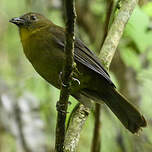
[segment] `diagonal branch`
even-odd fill
[[[90,112],[89,108],[88,108],[81,104],[77,104],[79,105],[76,105],[70,116],[69,121],[68,127],[66,132],[65,143],[64,142],[65,150],[67,152],[75,152],[78,145],[78,144],[80,137],[80,133],[85,122]]]
[[[63,152],[64,150],[65,128],[66,114],[66,113],[68,105],[69,94],[70,88],[70,84],[72,76],[72,72],[74,63],[73,54],[74,56],[74,40],[75,38],[74,31],[75,17],[76,19],[74,4],[74,0],[65,0],[65,5],[66,23],[66,31],[65,50],[65,62],[62,74],[61,87],[60,98],[57,104],[58,115],[57,116],[56,135],[56,143],[55,148],[57,152]]]
[[[121,37],[123,33],[125,26],[129,19],[138,1],[139,0],[122,0],[122,4],[120,9],[116,17],[113,22],[106,38],[100,52],[99,57],[104,65],[106,69],[109,69],[110,64],[115,53],[117,47],[119,43]]]

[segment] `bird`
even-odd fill
[[[91,101],[101,104],[104,102],[111,110],[124,126],[127,129],[132,133],[136,133],[144,127],[146,127],[147,123],[143,115],[122,95],[118,92],[108,73],[104,68],[98,57],[76,36],[74,46],[74,61],[76,64],[76,69],[73,73],[73,78],[71,84],[70,95],[75,98],[84,105],[89,107]],[[59,89],[61,88],[61,83],[60,78],[63,67],[65,60],[65,54],[64,50],[65,44],[65,29],[55,24],[50,20],[43,15],[39,13],[34,12],[30,12],[18,17],[14,17],[8,21],[16,25],[17,25],[24,53],[27,58],[37,72],[42,77],[50,84]]]

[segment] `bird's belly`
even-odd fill
[[[62,71],[62,66],[60,66],[55,63],[54,64],[49,62],[48,64],[47,61],[41,61],[41,63],[32,63],[32,64],[34,68],[44,79],[57,88],[61,88],[60,87],[59,77],[60,71]],[[58,66],[58,68],[54,68],[56,67]]]

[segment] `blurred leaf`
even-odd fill
[[[148,61],[152,63],[152,47],[149,52],[147,54],[147,59],[150,60]]]
[[[152,2],[148,2],[147,4],[143,6],[143,10],[148,16],[152,16]]]
[[[141,66],[140,62],[139,57],[135,52],[133,49],[128,47],[129,48],[125,48],[121,49],[120,53],[123,60],[127,66],[132,67],[137,71],[140,70]]]
[[[91,3],[93,4],[89,7],[91,7],[91,11],[95,14],[97,15],[101,15],[101,12],[104,12],[105,8],[103,4],[102,6],[101,0],[99,3],[99,1],[95,3]]]
[[[134,10],[134,11],[126,27],[125,34],[128,36],[133,40],[140,52],[144,52],[147,48],[149,46],[152,44],[152,32],[147,32],[147,28],[149,23],[149,19],[147,15],[138,7]]]

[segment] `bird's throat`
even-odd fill
[[[48,26],[43,26],[39,28],[29,29],[31,30],[24,28],[20,28],[19,31],[22,42],[23,41],[27,39],[32,35],[38,32],[47,27]]]
[[[35,29],[31,31],[25,28],[21,28],[19,29],[21,40],[21,41],[25,41],[25,40],[29,39],[30,36],[40,31],[40,29]]]
[[[31,34],[31,32],[24,28],[20,28],[19,30],[21,41],[23,41],[27,39],[27,37],[28,39]]]

